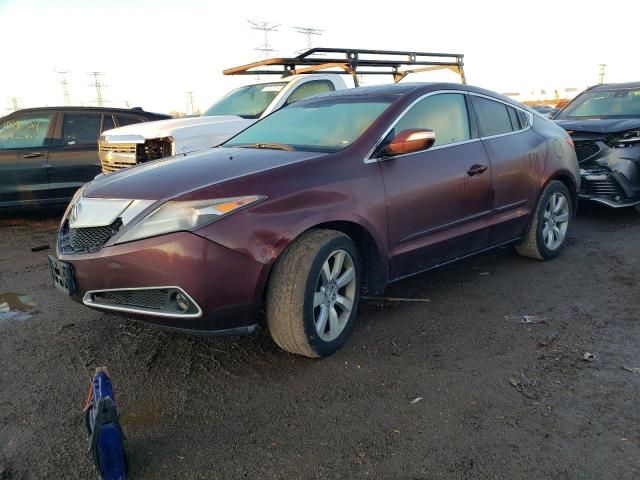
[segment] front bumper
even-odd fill
[[[577,151],[581,147],[585,150],[589,148],[589,154],[580,160],[581,188],[579,194],[581,199],[597,202],[615,208],[625,207],[640,204],[640,146],[636,146],[624,148],[611,148],[602,141],[576,141]]]
[[[105,247],[94,253],[76,254],[59,254],[59,259],[72,265],[76,290],[72,296],[74,300],[94,308],[137,318],[172,329],[207,332],[219,332],[231,334],[250,333],[255,325],[262,298],[262,294],[268,267],[242,254],[189,232],[178,232],[124,244]],[[197,308],[194,315],[171,315],[166,313],[143,312],[135,308],[109,308],[96,304],[94,298],[95,292],[103,292],[127,290],[136,291],[149,291],[161,288],[172,288],[184,292]]]

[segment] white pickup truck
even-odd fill
[[[199,117],[189,117],[133,124],[103,132],[99,140],[99,155],[103,173],[107,174],[139,163],[210,147],[220,144],[258,120],[276,110],[291,103],[311,96],[347,88],[346,84],[339,74],[307,74],[305,75],[292,75],[278,80],[252,84],[235,89],[214,104]]]
[[[438,70],[450,70],[459,75],[462,83],[466,83],[462,54],[338,48],[313,48],[292,58],[272,58],[224,70],[224,75],[279,75],[279,80],[247,85],[232,91],[212,106],[200,117],[174,119],[135,124],[105,131],[99,141],[99,154],[103,173],[107,174],[139,163],[219,145],[261,118],[286,105],[311,96],[348,88],[341,75],[351,75],[354,87],[359,85],[359,75],[391,75],[396,83],[410,74]]]

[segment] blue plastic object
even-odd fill
[[[123,435],[118,419],[114,395],[110,377],[106,367],[97,368],[91,383],[84,408],[86,425],[90,438],[90,450],[95,465],[103,480],[126,480],[127,467],[123,444]]]

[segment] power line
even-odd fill
[[[64,103],[65,106],[69,106],[71,104],[70,99],[69,85],[67,79],[68,70],[55,70],[61,77],[60,84],[62,87],[62,91]]]
[[[104,72],[95,71],[93,72],[89,72],[89,75],[92,75],[94,78],[94,82],[89,85],[96,89],[96,102],[98,106],[103,107],[105,102],[102,93],[102,89],[105,85],[101,83],[100,78],[104,76]]]
[[[262,52],[266,58],[270,57],[271,53],[276,52],[271,47],[269,36],[270,33],[277,31],[281,24],[271,24],[267,22],[247,20],[251,26],[250,28],[255,30],[262,31],[264,36],[264,40],[263,44],[253,49]]]
[[[307,49],[312,49],[312,36],[321,36],[324,30],[311,27],[293,27],[297,32],[301,34],[306,36],[307,40]]]
[[[599,64],[599,73],[598,75],[599,79],[598,83],[600,84],[604,84],[605,73],[607,65],[605,64]]]

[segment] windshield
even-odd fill
[[[258,148],[274,148],[278,146],[283,149],[305,150],[312,151],[334,152],[345,148],[354,142],[376,119],[389,105],[394,99],[378,97],[374,99],[339,98],[303,105],[293,104],[270,115],[242,132],[224,144],[225,148],[238,146]]]
[[[285,82],[279,82],[275,83],[268,83],[245,86],[232,91],[205,111],[203,116],[229,115],[234,115],[249,119],[259,118],[286,84]]]
[[[555,119],[579,118],[588,117],[635,117],[640,116],[640,89],[626,89],[622,90],[617,90],[590,92],[584,93],[575,99],[566,106]]]

